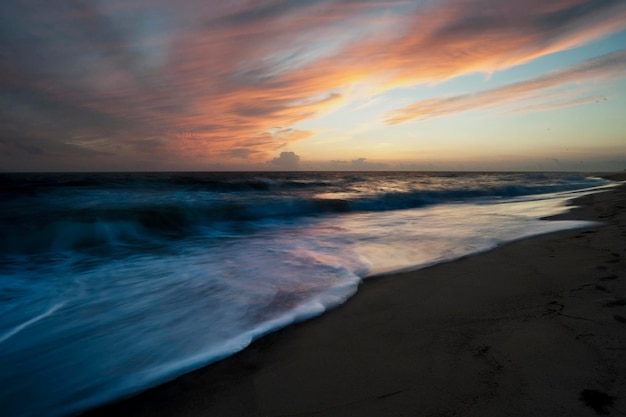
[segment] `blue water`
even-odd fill
[[[574,197],[609,185],[608,181],[577,174],[457,173],[133,173],[121,174],[0,174],[0,410],[3,416],[64,416],[149,387],[237,352],[263,334],[319,314],[348,300],[363,278],[385,272],[418,268],[475,253],[524,237],[586,225],[576,221],[544,221],[539,218],[567,210],[567,202]]]

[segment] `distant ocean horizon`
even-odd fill
[[[220,172],[34,173],[0,173],[0,401],[4,417],[64,416],[134,393],[234,354],[260,336],[320,314],[349,300],[363,279],[395,271],[420,268],[481,252],[521,238],[589,225],[581,221],[548,221],[542,219],[568,210],[571,199],[612,186],[611,181],[585,173],[355,171]]]

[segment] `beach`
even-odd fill
[[[124,400],[88,411],[85,416],[125,415],[142,416],[499,416],[620,414],[626,411],[626,347],[626,187],[622,185],[609,191],[585,196],[573,202],[578,207],[557,218],[598,221],[597,225],[520,240],[477,255],[415,271],[366,280],[353,298],[343,305],[323,315],[263,337],[238,354]]]

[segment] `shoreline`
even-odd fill
[[[602,412],[602,399],[614,397],[606,412],[626,411],[626,398],[616,398],[626,391],[626,322],[626,257],[626,184],[609,191],[585,196],[573,201],[578,207],[553,219],[597,220],[604,225],[552,233],[512,242],[489,251],[414,271],[389,274],[365,281],[349,302],[314,319],[291,326],[261,338],[237,354],[126,399],[85,412],[84,416],[126,415],[175,416],[297,416],[502,415],[595,415],[594,404]],[[588,399],[583,393],[606,393]],[[625,178],[605,176],[618,181]]]

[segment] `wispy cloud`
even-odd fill
[[[425,120],[470,110],[506,105],[523,101],[536,99],[538,93],[540,97],[555,96],[554,90],[569,84],[611,79],[626,77],[626,49],[595,58],[531,79],[476,93],[431,98],[414,103],[389,113],[386,122],[390,124],[398,124],[412,119]],[[547,110],[565,106],[581,104],[598,100],[597,98],[579,98],[547,103],[529,104],[523,108],[528,111]]]
[[[558,100],[556,101],[551,101],[543,103],[536,103],[518,107],[508,110],[509,113],[524,113],[546,111],[555,110],[563,108],[593,103],[598,103],[609,100],[603,96],[586,96],[584,97]]]
[[[0,137],[25,137],[23,147],[10,147],[15,154],[23,148],[25,161],[32,156],[26,150],[31,142],[44,154],[77,149],[138,160],[148,153],[155,159],[175,159],[179,161],[221,161],[230,158],[261,162],[287,144],[311,136],[311,132],[286,129],[329,110],[346,100],[354,83],[370,83],[378,92],[396,86],[438,81],[476,71],[490,72],[516,65],[553,52],[579,45],[626,27],[626,3],[621,0],[587,1],[580,0],[495,2],[484,0],[423,2],[372,0],[270,0],[227,2],[185,0],[175,3],[164,0],[59,1],[36,4],[20,0],[5,0],[0,3],[0,99],[4,110],[0,116]],[[389,120],[395,124],[412,117],[433,117],[454,112],[462,99],[480,107],[479,101],[461,96],[420,102],[397,111]],[[601,75],[611,67],[607,62],[601,67],[569,72],[569,82],[559,73],[510,89],[511,95],[531,91],[542,83],[571,82]],[[497,103],[502,94],[486,92],[481,99]]]

